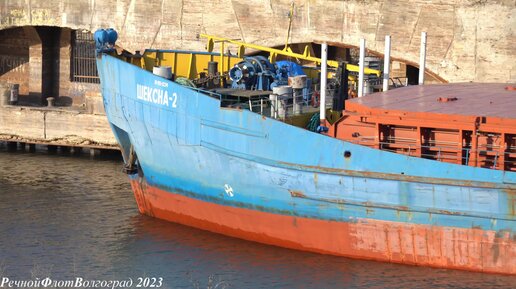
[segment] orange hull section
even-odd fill
[[[365,219],[342,222],[320,220],[269,213],[248,209],[220,205],[195,199],[172,193],[132,180],[131,183],[140,212],[158,218],[234,237],[287,248],[348,257],[397,263],[503,274],[516,274],[516,242],[510,237],[510,233],[501,234],[491,231],[450,227],[442,227]]]

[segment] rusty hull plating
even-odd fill
[[[476,228],[461,228],[434,226],[366,219],[356,219],[351,222],[339,222],[261,212],[254,210],[225,206],[186,197],[180,194],[171,193],[149,185],[134,177],[131,183],[140,213],[154,217],[238,238],[293,249],[363,259],[414,265],[495,273],[516,274],[514,263],[516,252],[511,232],[489,232]],[[510,263],[513,266],[503,266]]]

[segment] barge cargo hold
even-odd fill
[[[487,84],[469,83],[458,83],[441,85],[415,86],[378,93],[372,96],[348,100],[342,117],[331,125],[328,135],[362,145],[403,154],[457,164],[510,171],[516,171],[516,94],[512,85],[491,83]]]
[[[379,149],[378,142],[370,147],[342,139],[352,138],[352,134],[343,136],[331,129],[335,137],[314,132],[238,107],[224,107],[223,101],[212,93],[186,87],[158,76],[108,53],[100,53],[97,62],[106,112],[113,131],[122,149],[125,163],[138,165],[134,170],[128,169],[131,183],[140,212],[158,218],[248,240],[289,248],[342,256],[398,263],[496,273],[516,274],[516,175],[511,166],[506,171],[498,158],[496,165],[477,154],[476,161],[499,169],[470,165],[474,161],[446,162],[424,158],[422,149],[428,142],[416,136],[422,142],[417,155],[405,155]],[[490,118],[470,125],[471,136],[460,126],[455,156],[462,157],[457,151],[468,147],[463,138],[482,139],[480,129],[489,126]],[[380,99],[387,101],[405,93],[413,95],[413,88],[401,88]],[[505,134],[500,146],[513,137],[514,125],[509,125],[506,132],[484,130],[488,132]],[[381,121],[362,124],[359,115],[355,122],[383,131]],[[494,94],[509,93],[497,84],[486,88]],[[514,124],[514,115],[510,114],[502,120]],[[453,92],[457,86],[441,86],[444,91]],[[514,154],[498,147],[493,147],[496,152]],[[452,120],[445,120],[452,130],[456,130]],[[426,126],[418,127],[419,135],[424,135]],[[460,99],[456,103],[462,107],[469,106]],[[369,95],[365,99],[377,100],[377,95]],[[474,117],[488,115],[477,110]],[[514,101],[506,104],[514,111]],[[424,86],[421,91],[435,89]],[[430,135],[442,134],[433,130]]]

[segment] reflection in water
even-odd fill
[[[164,288],[205,288],[219,284],[219,288],[413,288],[422,287],[507,288],[516,283],[516,277],[425,268],[356,260],[295,251],[244,241],[194,229],[140,215],[137,210],[127,178],[121,171],[121,161],[117,158],[97,158],[48,155],[43,149],[34,153],[6,152],[5,146],[0,145],[0,277],[19,278],[51,277],[57,279],[80,277],[94,279],[121,279],[143,277],[164,277]]]

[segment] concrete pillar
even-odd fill
[[[82,148],[80,147],[72,147],[71,149],[71,153],[74,155],[81,155],[82,151]]]
[[[60,146],[60,149],[61,153],[65,154],[69,154],[71,149],[69,146]]]
[[[55,96],[59,94],[59,49],[60,45],[59,41],[60,37],[61,29],[57,27],[51,27],[39,26],[41,27],[25,26],[24,31],[29,43],[29,101],[42,105],[46,105],[46,97]]]
[[[43,60],[43,46],[39,35],[35,28],[31,26],[26,26],[22,29],[24,29],[25,34],[28,39],[29,43],[29,101],[39,103],[37,104],[42,104],[42,92]]]
[[[99,156],[101,152],[99,149],[90,148],[89,150],[90,152],[90,156],[92,157]]]
[[[56,153],[57,151],[57,149],[58,147],[54,145],[48,145],[47,148],[48,152],[54,154],[52,153]]]
[[[59,41],[61,29],[58,27],[37,27],[37,30],[40,36],[42,44],[42,104],[46,105],[46,97],[53,97],[59,94]]]
[[[60,37],[59,41],[60,45],[59,50],[59,61],[58,88],[58,94],[54,96],[57,102],[61,103],[63,101],[58,99],[61,96],[70,96],[70,89],[72,84],[70,80],[71,78],[71,40],[72,30],[67,28],[62,28],[60,33]]]
[[[7,142],[7,147],[8,151],[16,151],[17,149],[17,142]]]

